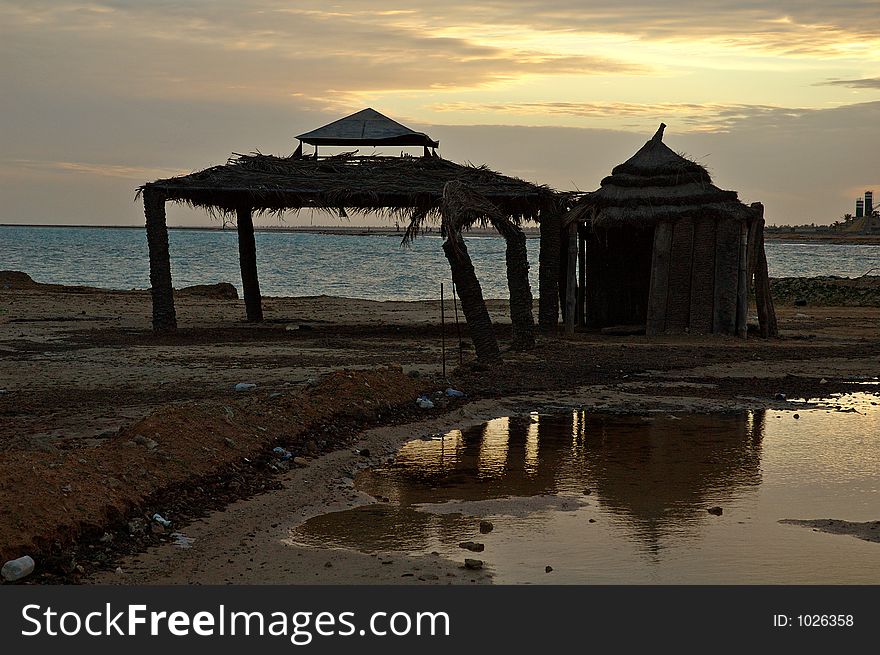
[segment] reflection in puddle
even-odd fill
[[[457,546],[467,540],[486,544],[481,557],[493,568],[498,582],[661,582],[665,583],[806,582],[880,582],[879,545],[777,523],[784,518],[837,518],[858,521],[879,519],[880,421],[876,396],[862,393],[836,399],[832,406],[856,407],[857,414],[824,409],[776,410],[694,415],[615,415],[576,411],[565,414],[498,418],[479,427],[406,443],[393,464],[362,473],[356,481],[358,488],[387,502],[316,517],[299,527],[291,537],[307,544],[371,551],[440,552],[461,562],[468,553]],[[480,535],[479,519],[489,519],[496,525],[492,533]],[[720,517],[706,511],[715,505],[724,508]]]

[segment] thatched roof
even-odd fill
[[[159,180],[143,185],[140,189],[160,192],[166,200],[185,203],[219,213],[231,213],[240,207],[247,207],[258,212],[278,212],[305,208],[348,209],[363,213],[437,214],[443,198],[443,189],[448,182],[457,181],[489,201],[501,211],[515,219],[536,220],[541,210],[552,207],[556,197],[550,188],[497,173],[484,166],[462,165],[435,157],[397,157],[377,156],[357,157],[351,153],[323,159],[273,156],[257,153],[248,155],[236,155],[225,164],[182,176]]]
[[[423,133],[415,131],[393,120],[371,108],[367,108],[296,137],[300,141],[312,145],[331,145],[338,146],[361,145],[386,146],[413,146],[438,147],[439,143]]]
[[[704,167],[676,153],[662,142],[665,126],[662,122],[657,133],[630,159],[614,168],[611,175],[602,180],[600,189],[582,197],[566,217],[565,222],[579,221],[601,228],[622,225],[652,227],[656,222],[691,216],[706,216],[719,219],[727,217],[744,218],[752,215],[752,210],[738,200],[736,192],[722,190],[712,184],[711,177]]]

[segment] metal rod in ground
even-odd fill
[[[459,365],[462,365],[463,361],[463,345],[457,309],[457,292],[455,283],[453,279],[452,286],[455,321],[458,343]]]
[[[445,302],[444,293],[444,285],[441,281],[440,289],[441,293],[441,341],[442,363],[442,374],[445,379],[446,376],[446,368],[445,345],[445,311],[444,306]]]

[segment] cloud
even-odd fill
[[[549,48],[497,45],[491,39],[446,35],[424,27],[424,14],[413,20],[414,11],[358,10],[359,2],[342,3],[341,9],[299,9],[280,1],[257,0],[245,4],[221,0],[214,2],[167,3],[97,2],[85,6],[66,2],[7,2],[0,4],[0,54],[15,64],[9,74],[22,83],[36,80],[92,86],[128,94],[225,99],[237,96],[263,101],[286,102],[293,94],[313,98],[315,106],[354,104],[361,93],[481,87],[531,75],[575,75],[644,74],[651,67],[597,53],[561,53]],[[29,58],[15,55],[27,51]]]
[[[433,110],[441,112],[483,112],[502,115],[531,116],[564,115],[618,122],[621,118],[635,119],[634,128],[643,128],[661,121],[670,122],[677,121],[679,125],[692,131],[715,132],[728,131],[743,121],[752,119],[773,120],[783,120],[802,115],[812,110],[757,104],[691,103],[642,103],[611,101],[605,102],[579,102],[548,101],[542,102],[480,104],[463,102],[440,103],[432,106]]]
[[[820,85],[833,86],[840,86],[859,89],[880,89],[880,77],[874,78],[852,79],[834,79],[819,83]]]
[[[0,175],[4,170],[17,169],[25,169],[41,173],[76,173],[107,178],[119,178],[136,181],[169,177],[190,172],[180,169],[138,166],[123,164],[115,164],[61,161],[46,161],[19,159],[4,161],[0,160]]]

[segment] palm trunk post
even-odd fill
[[[165,208],[165,198],[160,192],[150,189],[144,189],[142,194],[144,205],[146,228],[149,251],[152,306],[152,323],[154,331],[174,331],[177,327],[172,284],[168,238]]]
[[[500,353],[490,317],[484,301],[481,287],[461,233],[456,230],[447,230],[447,237],[442,246],[450,265],[452,276],[474,344],[477,360],[495,360]]]
[[[561,214],[557,211],[545,211],[541,213],[540,228],[539,279],[539,326],[542,332],[554,332],[557,328],[559,317],[559,286]]]
[[[529,267],[526,244],[526,238],[521,228],[506,220],[502,233],[506,241],[506,262],[509,293],[509,303],[512,326],[512,350],[527,350],[535,347],[535,326],[533,314],[533,300],[528,275]]]

